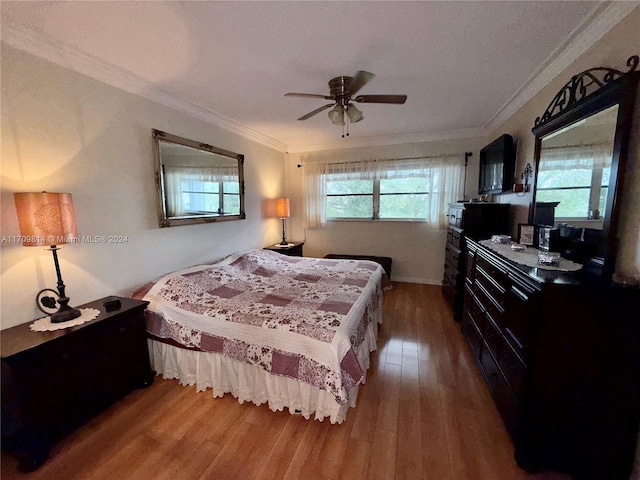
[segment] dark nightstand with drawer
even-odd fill
[[[303,257],[303,248],[304,242],[295,242],[287,246],[281,247],[277,245],[271,245],[263,249],[268,250],[275,251],[285,255],[292,256],[298,256]]]
[[[36,469],[47,459],[49,446],[134,389],[152,385],[154,373],[150,366],[147,344],[144,311],[149,302],[127,298],[109,297],[77,307],[99,309],[100,313],[97,318],[81,325],[54,331],[33,332],[27,323],[1,331],[2,401],[2,446],[16,452],[20,458],[20,469],[27,471]],[[119,309],[117,303],[105,309],[105,300],[119,299]]]

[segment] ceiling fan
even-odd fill
[[[333,101],[298,118],[298,120],[305,120],[323,111],[333,107],[328,114],[331,121],[334,125],[341,126],[345,126],[345,112],[349,122],[355,123],[363,119],[363,113],[351,102],[367,103],[404,104],[407,98],[406,95],[355,95],[361,88],[376,76],[372,73],[364,71],[358,71],[354,77],[344,76],[335,77],[329,81],[330,95],[326,95],[299,93],[286,93],[285,96],[313,98],[319,98]],[[347,136],[349,135],[347,126]]]

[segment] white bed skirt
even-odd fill
[[[307,420],[313,415],[315,419],[321,421],[327,416],[332,424],[344,422],[349,407],[355,407],[358,393],[358,384],[349,391],[348,405],[339,405],[330,393],[287,377],[272,374],[259,367],[235,360],[218,353],[187,350],[154,340],[148,339],[149,351],[152,368],[165,379],[178,379],[182,385],[195,385],[198,392],[211,388],[214,397],[220,397],[229,392],[241,403],[249,401],[257,405],[267,402],[271,411],[281,411],[286,407],[291,414],[302,414]],[[364,340],[356,351],[357,358],[365,372],[365,376],[370,363],[370,353],[377,348],[378,324],[382,319],[372,321],[367,328]]]

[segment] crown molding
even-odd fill
[[[215,111],[203,108],[191,102],[163,90],[156,85],[145,80],[124,69],[103,61],[93,56],[27,27],[3,19],[2,30],[2,41],[8,45],[97,80],[109,85],[158,103],[189,115],[255,142],[282,152],[286,151],[288,146],[284,143],[262,134],[231,118]]]
[[[607,33],[611,29],[639,6],[640,2],[634,1],[614,1],[612,2],[599,2],[583,22],[567,37],[566,41],[554,50],[540,67],[491,119],[484,128],[489,132],[496,130],[538,93]]]
[[[489,131],[484,128],[471,128],[469,129],[451,130],[438,132],[405,134],[398,135],[367,137],[351,137],[321,144],[306,146],[290,146],[287,153],[302,153],[329,150],[333,150],[403,144],[471,138],[481,138],[488,135]]]

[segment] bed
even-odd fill
[[[215,398],[230,392],[240,403],[250,401],[258,405],[266,402],[272,411],[288,409],[290,413],[320,420],[328,417],[331,423],[340,423],[345,420],[348,409],[356,404],[359,385],[365,382],[371,352],[376,349],[378,324],[382,321],[383,268],[371,261],[321,259],[287,256],[267,250],[252,250],[232,255],[214,264],[199,265],[168,274],[135,292],[133,296],[150,302],[146,314],[150,360],[155,371],[168,379],[178,379],[182,385],[196,385],[198,392],[211,388]]]

